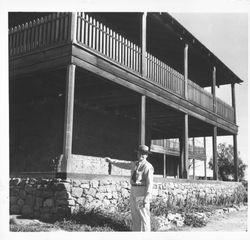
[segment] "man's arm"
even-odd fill
[[[147,203],[149,203],[151,198],[153,186],[153,175],[154,171],[153,167],[151,167],[147,170],[146,177],[146,193],[144,199],[144,206]]]
[[[117,160],[115,160],[107,157],[105,158],[106,162],[110,163],[117,167],[125,169],[129,169],[130,171],[131,167],[132,162],[131,161]]]

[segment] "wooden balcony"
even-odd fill
[[[10,61],[18,57],[19,58],[29,54],[64,45],[73,44],[80,46],[97,55],[120,66],[127,71],[132,73],[141,75],[142,70],[141,67],[142,55],[140,46],[127,39],[87,14],[83,13],[79,13],[75,16],[69,13],[55,13],[25,24],[19,25],[9,30],[9,53]],[[146,52],[146,80],[158,86],[168,92],[184,99],[184,76],[170,66],[158,59],[149,52]],[[186,100],[194,105],[215,115],[230,123],[235,124],[234,110],[231,106],[216,98],[214,103],[213,95],[192,81],[188,79],[188,94]]]
[[[152,140],[151,143],[151,151],[154,152],[170,155],[175,156],[180,156],[180,146],[179,141],[178,141],[171,139],[160,139],[156,140]],[[198,146],[191,144],[190,143],[188,148],[189,152],[189,158],[193,159],[206,160],[206,151],[204,147]]]

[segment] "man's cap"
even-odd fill
[[[145,145],[139,145],[137,152],[144,153],[145,153],[149,154],[150,152],[149,147]]]

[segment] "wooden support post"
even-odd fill
[[[193,156],[195,156],[195,139],[193,136],[193,142],[192,140],[193,147],[192,145],[193,149],[192,147],[193,152]],[[193,160],[193,179],[195,179],[195,157]]]
[[[183,175],[184,167],[184,146],[183,133],[182,135],[179,139],[180,152],[179,167],[179,178],[184,178],[184,173]]]
[[[212,136],[213,140],[212,139],[213,144],[212,144],[213,146],[213,178],[214,180],[218,180],[218,167],[217,152],[217,126],[214,126],[213,129],[213,138]]]
[[[239,180],[239,169],[238,171],[239,164],[238,157],[237,142],[237,135],[235,135],[237,134],[233,135],[234,155],[234,170],[235,172],[234,179],[237,183]]]
[[[163,176],[165,179],[167,175],[166,174],[166,154],[163,155],[164,159],[163,158],[164,162],[164,169]]]
[[[213,70],[212,85],[213,102],[213,109],[215,113],[217,112],[216,101],[216,68],[214,65]]]
[[[146,53],[146,31],[147,13],[144,12],[142,15],[141,30],[141,71],[142,77],[146,77],[147,71]]]
[[[67,69],[66,84],[66,88],[65,109],[65,115],[64,130],[63,151],[63,158],[61,167],[60,172],[65,173],[69,172],[70,170],[70,163],[72,151],[72,147],[73,127],[73,119],[74,99],[75,78],[75,65],[71,64],[70,64]]]
[[[185,80],[184,85],[185,83],[184,88],[184,94],[185,98],[188,98],[188,44],[185,44],[184,53],[184,82]]]
[[[188,167],[189,163],[188,148],[188,114],[185,114],[184,116],[183,131],[182,142],[181,147],[182,145],[181,154],[183,159],[182,160],[182,178],[188,179],[189,177],[189,171]]]
[[[140,115],[140,135],[139,144],[143,145],[145,144],[145,140],[146,124],[146,96],[144,95],[142,95],[141,98]]]
[[[231,88],[232,102],[232,106],[234,110],[234,123],[236,123],[236,104],[235,89],[235,84],[233,84],[235,83],[231,84]]]
[[[207,179],[207,167],[206,152],[206,137],[204,137],[204,152],[205,156],[204,165],[204,177],[206,181]]]
[[[193,159],[193,179],[195,179],[195,159]]]

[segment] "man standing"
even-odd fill
[[[139,145],[137,153],[137,161],[132,162],[128,161],[114,160],[106,157],[106,161],[118,167],[126,169],[131,169],[131,177],[130,181],[131,185],[130,198],[130,204],[132,219],[132,231],[150,231],[150,203],[152,191],[153,183],[153,177],[154,169],[152,165],[147,161],[147,159],[149,152],[149,147],[145,145]]]

